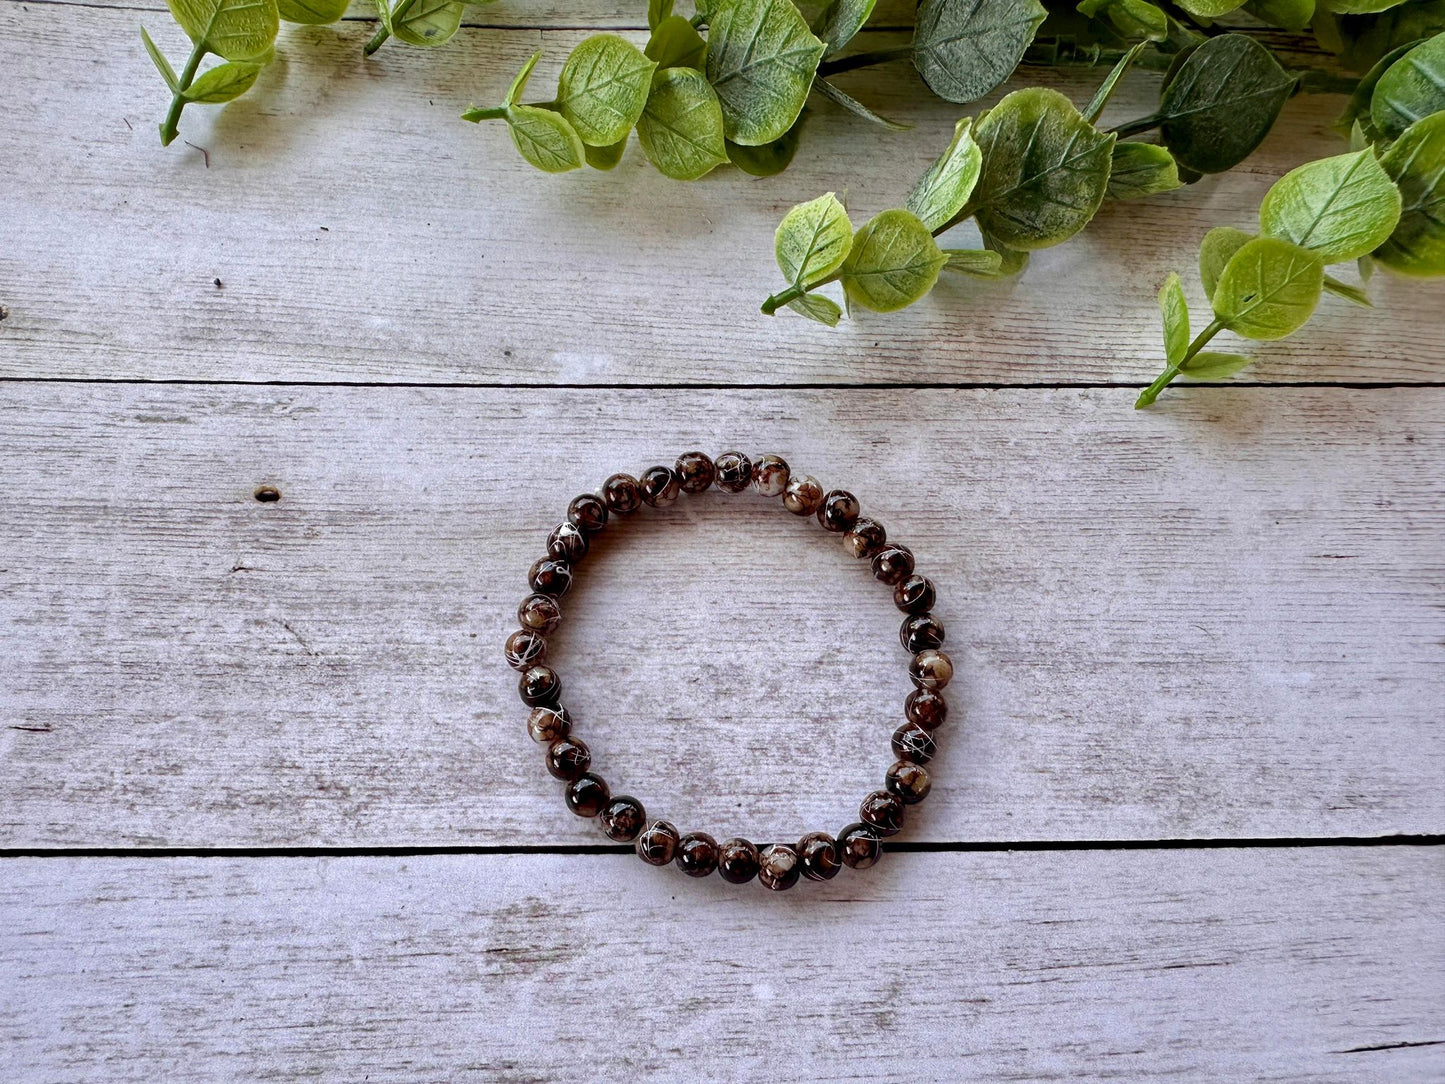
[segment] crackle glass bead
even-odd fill
[[[548,555],[575,564],[585,556],[589,548],[588,536],[582,529],[570,522],[564,522],[553,529],[548,537],[546,547]]]
[[[525,630],[535,631],[544,635],[552,633],[560,624],[562,615],[560,606],[555,598],[535,592],[523,599],[518,608],[517,615],[520,623]]]
[[[905,649],[915,654],[926,649],[942,647],[945,637],[944,625],[930,613],[910,614],[900,625],[900,642]]]
[[[556,704],[561,695],[562,683],[560,677],[552,668],[542,663],[530,667],[522,673],[519,682],[519,694],[524,703],[530,707]]]
[[[873,555],[871,567],[874,578],[887,585],[895,585],[914,572],[915,558],[908,547],[895,543],[886,543]]]
[[[931,779],[926,769],[920,765],[900,760],[891,765],[885,776],[885,788],[908,805],[915,804],[926,798],[931,788]]]
[[[900,581],[894,588],[894,601],[899,610],[909,613],[923,613],[931,610],[936,600],[936,593],[932,582],[922,575],[913,574]]]
[[[914,656],[909,665],[910,677],[916,688],[940,691],[948,685],[953,675],[953,666],[950,656],[940,649],[925,649]]]
[[[605,834],[611,839],[618,842],[633,842],[646,824],[646,815],[642,803],[637,799],[629,795],[612,796],[600,811],[599,820]]]
[[[535,743],[548,745],[570,733],[571,718],[564,706],[539,706],[532,709],[529,715],[527,725],[529,735]]]
[[[833,879],[841,869],[841,859],[839,855],[837,841],[826,832],[813,832],[802,837],[796,848],[800,858],[803,875],[811,880],[818,881]]]
[[[933,758],[937,750],[936,741],[931,732],[913,722],[906,722],[895,730],[891,739],[891,744],[894,754],[901,760],[919,764],[926,764]]]
[[[886,531],[882,525],[868,517],[859,517],[843,535],[843,544],[846,552],[855,558],[862,559],[872,558],[886,543]]]
[[[713,483],[716,476],[716,468],[711,458],[701,451],[692,451],[680,455],[675,463],[675,471],[678,476],[682,492],[693,494],[700,493],[708,489]]]
[[[840,855],[844,864],[850,868],[860,870],[869,868],[877,862],[882,852],[881,840],[871,827],[862,823],[853,823],[844,828],[837,837]]]
[[[758,849],[754,844],[744,838],[735,838],[726,841],[719,847],[718,866],[719,875],[726,881],[736,884],[746,883],[757,876],[760,866],[760,857]]]
[[[610,797],[609,786],[601,777],[591,773],[582,775],[568,783],[564,790],[564,799],[569,809],[580,817],[597,817]]]
[[[528,629],[522,629],[513,632],[506,641],[504,651],[507,662],[513,669],[521,671],[534,664],[545,662],[547,645],[545,638],[538,632]]]
[[[542,557],[531,566],[528,575],[529,585],[534,592],[559,597],[565,594],[572,584],[572,572],[568,561],[551,557]]]
[[[607,478],[602,487],[602,497],[610,513],[626,514],[636,511],[642,504],[642,491],[637,479],[626,473],[616,473]]]
[[[790,471],[787,462],[778,456],[769,454],[758,458],[752,465],[752,485],[759,494],[766,497],[778,497],[783,495],[789,484]]]
[[[750,483],[752,476],[752,465],[748,456],[738,451],[728,451],[717,456],[714,462],[716,473],[715,483],[719,489],[732,493],[742,492]]]
[[[702,877],[710,875],[718,866],[719,855],[717,842],[711,835],[701,832],[692,832],[681,837],[676,848],[675,861],[678,867],[686,874],[693,877]]]
[[[798,854],[792,847],[782,844],[771,844],[761,850],[758,880],[766,888],[773,891],[782,891],[792,887],[799,879],[801,872],[801,862]]]
[[[946,701],[939,693],[925,689],[916,689],[905,699],[905,714],[908,719],[929,730],[934,730],[946,721],[948,710]]]
[[[802,516],[812,515],[817,512],[822,503],[824,495],[821,484],[813,476],[791,476],[784,493],[783,503],[786,510],[795,515]]]
[[[816,513],[818,521],[826,530],[835,533],[842,533],[851,529],[859,517],[860,507],[858,500],[851,493],[841,490],[832,490],[824,497]]]
[[[567,512],[567,520],[589,535],[600,532],[608,522],[609,514],[608,507],[602,498],[593,493],[585,493],[574,498],[569,504]]]
[[[548,772],[556,778],[566,781],[574,780],[587,772],[591,765],[590,749],[579,739],[564,736],[552,742],[546,751],[545,760]]]
[[[639,483],[643,501],[650,506],[663,507],[670,505],[677,499],[681,490],[680,480],[676,472],[671,468],[659,465],[646,469],[640,478]]]
[[[636,854],[644,861],[655,866],[665,866],[673,861],[679,839],[679,835],[675,826],[666,820],[657,820],[650,823],[637,837],[635,843]]]
[[[880,790],[871,793],[865,797],[860,805],[859,814],[860,821],[870,826],[879,836],[890,836],[898,833],[902,829],[904,818],[904,804],[899,797],[886,790]]]

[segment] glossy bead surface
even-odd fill
[[[559,675],[550,667],[542,663],[530,667],[522,673],[519,683],[519,694],[524,703],[531,707],[542,705],[549,706],[557,703],[561,693],[562,683]]]
[[[726,492],[737,493],[747,488],[751,482],[752,465],[748,456],[738,451],[728,451],[719,455],[714,462],[716,472],[715,483],[718,488]]]
[[[676,827],[664,819],[651,822],[637,837],[635,847],[637,854],[643,861],[656,866],[665,866],[673,861],[679,837]]]
[[[873,556],[871,567],[874,577],[884,584],[895,585],[914,572],[915,562],[914,556],[908,547],[895,543],[887,543]]]
[[[894,589],[894,601],[899,610],[909,613],[923,613],[931,610],[936,600],[936,593],[932,582],[925,577],[917,574],[912,574],[899,582]]]
[[[719,875],[726,881],[736,884],[746,883],[757,876],[760,866],[760,856],[757,847],[747,839],[736,838],[725,841],[719,848],[718,867]]]
[[[783,495],[789,484],[790,471],[787,462],[778,456],[769,454],[758,458],[752,465],[752,485],[759,494],[766,497],[779,497]]]
[[[817,512],[822,503],[824,495],[821,484],[811,476],[791,476],[783,496],[783,504],[787,511],[799,516],[811,515]]]
[[[840,870],[842,865],[836,840],[826,832],[814,832],[804,836],[799,842],[796,848],[800,858],[802,874],[810,880],[819,881],[832,879]]]
[[[641,488],[637,479],[626,473],[616,473],[607,478],[602,487],[602,496],[610,513],[626,514],[636,511],[641,505],[643,500]]]
[[[538,632],[528,629],[521,629],[512,633],[505,642],[504,652],[507,662],[513,669],[521,671],[534,664],[544,662],[547,647],[545,638]]]
[[[696,877],[708,876],[718,868],[719,850],[716,840],[710,835],[700,832],[692,832],[681,837],[676,848],[675,861],[680,870],[689,876]]]
[[[556,778],[567,781],[575,780],[588,771],[591,765],[591,758],[589,749],[581,740],[569,737],[561,737],[550,744],[546,752],[545,761],[548,772]]]
[[[881,524],[867,517],[859,517],[845,533],[842,540],[846,552],[858,559],[871,559],[886,543],[886,530]]]
[[[575,564],[585,556],[589,548],[588,537],[582,529],[570,522],[565,522],[555,527],[548,537],[546,547],[548,555]]]
[[[566,736],[570,732],[571,716],[563,706],[537,706],[530,712],[527,723],[528,733],[532,740],[540,744],[549,745],[558,739]]]
[[[534,593],[523,599],[517,610],[518,620],[525,630],[534,631],[545,635],[552,633],[560,624],[562,615],[560,607],[556,599],[550,596]]]
[[[567,520],[589,535],[599,532],[606,526],[609,516],[609,512],[606,503],[596,494],[587,493],[575,497],[569,504],[567,512]]]
[[[891,739],[891,746],[895,756],[902,760],[917,764],[926,764],[933,758],[937,750],[936,741],[930,732],[914,723],[908,722],[895,729]]]
[[[670,505],[677,499],[681,490],[680,481],[674,469],[664,466],[654,466],[644,471],[639,481],[643,501],[650,506],[663,507]]]
[[[925,689],[916,689],[905,699],[905,714],[908,719],[928,730],[934,730],[946,721],[948,710],[946,701],[939,693]]]
[[[944,689],[953,678],[953,666],[950,656],[938,649],[925,649],[914,656],[909,665],[910,678],[916,688],[937,691]]]
[[[535,561],[528,573],[528,583],[533,591],[555,597],[562,597],[570,587],[572,582],[572,572],[568,561],[551,557],[545,557]]]
[[[564,799],[569,809],[580,817],[596,817],[605,806],[610,796],[608,785],[601,777],[591,773],[587,773],[568,783],[564,790]]]
[[[852,528],[860,513],[860,504],[850,492],[839,490],[832,490],[824,497],[816,513],[818,521],[826,530],[836,533],[843,533]]]
[[[870,793],[865,797],[860,805],[859,815],[860,821],[872,827],[879,836],[890,836],[898,833],[902,829],[904,818],[904,804],[900,798],[884,789]]]
[[[801,862],[797,853],[792,847],[782,844],[772,844],[760,850],[758,880],[766,888],[773,891],[782,891],[792,887],[799,879],[801,872]]]
[[[618,842],[631,842],[635,840],[646,824],[646,815],[642,802],[629,795],[619,795],[610,798],[599,813],[599,822],[605,834],[611,839]]]
[[[900,642],[905,649],[916,654],[926,649],[942,647],[945,637],[945,630],[942,622],[929,613],[911,615],[904,619],[900,627]]]
[[[680,488],[684,493],[695,494],[705,491],[713,484],[716,474],[715,466],[710,457],[699,451],[685,452],[676,460],[674,469],[679,479]]]
[[[877,862],[882,852],[882,843],[877,835],[867,824],[855,823],[844,828],[838,835],[838,843],[841,860],[850,868],[860,870],[869,868]]]
[[[907,805],[916,804],[926,798],[931,789],[931,779],[926,769],[920,765],[904,761],[897,761],[889,768],[885,777],[885,789],[898,797]]]

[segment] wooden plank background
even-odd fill
[[[692,186],[663,181],[632,147],[616,173],[542,177],[519,162],[502,128],[460,123],[464,105],[493,98],[537,47],[539,88],[591,27],[639,35],[642,8],[609,0],[477,7],[449,47],[359,55],[375,24],[362,4],[337,28],[283,28],[280,60],[232,107],[187,112],[181,145],[156,145],[163,90],[139,44],[138,21],[173,51],[181,42],[158,0],[0,1],[0,165],[8,182],[0,210],[0,664],[0,1079],[21,1081],[754,1079],[1435,1081],[1445,1078],[1445,745],[1441,725],[1445,399],[1438,285],[1381,280],[1373,313],[1329,299],[1304,334],[1266,347],[1236,387],[1172,391],[1149,413],[1129,405],[1160,364],[1154,289],[1171,268],[1193,283],[1193,246],[1212,224],[1250,225],[1267,185],[1298,161],[1343,149],[1329,127],[1341,98],[1299,98],[1243,168],[1164,198],[1115,208],[1007,287],[945,286],[913,310],[829,330],[755,312],[774,282],[771,234],[788,205],[836,189],[859,219],[898,201],[964,111],[926,96],[905,64],[847,84],[916,128],[889,136],[822,105],[792,170],[766,181],[724,172]],[[527,567],[570,495],[692,447],[770,451],[861,496],[937,581],[959,675],[933,793],[879,868],[778,896],[645,867],[566,812],[530,741],[500,652]],[[879,777],[907,685],[888,596],[821,531],[753,498],[710,494],[612,532],[589,560],[554,646],[569,702],[605,776],[683,826],[776,839],[843,824]],[[911,14],[882,4],[865,47],[897,44]],[[1138,75],[1111,108],[1121,118],[1148,111],[1158,83]],[[1083,101],[1101,74],[1026,73]]]

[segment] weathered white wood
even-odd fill
[[[960,671],[933,799],[914,817],[908,839],[1340,836],[1442,831],[1445,754],[1439,722],[1443,393],[1439,390],[1201,389],[1136,414],[1128,391],[694,391],[300,388],[13,384],[0,387],[0,459],[8,468],[0,566],[0,838],[6,846],[598,843],[596,827],[563,814],[500,655],[529,566],[570,497],[619,469],[637,471],[688,447],[775,449],[828,483],[852,488],[936,578]],[[851,821],[859,797],[879,784],[908,683],[889,594],[819,529],[754,496],[712,495],[638,518],[590,555],[553,648],[571,705],[604,777],[687,827],[781,839]],[[251,497],[262,482],[281,489],[275,505]]]
[[[691,186],[662,179],[632,147],[616,172],[546,177],[522,163],[500,124],[475,127],[457,119],[467,102],[497,99],[529,53],[545,51],[532,85],[542,94],[582,31],[469,29],[441,50],[387,49],[368,62],[359,55],[371,23],[284,30],[278,60],[248,95],[222,110],[189,108],[182,135],[207,151],[159,146],[154,128],[167,100],[135,29],[144,20],[167,49],[181,48],[181,35],[163,14],[1,0],[0,64],[7,107],[0,148],[10,176],[0,218],[0,375],[333,381],[788,382],[1146,383],[1161,366],[1155,290],[1169,269],[1184,271],[1195,307],[1204,305],[1192,271],[1197,240],[1214,224],[1250,225],[1270,180],[1304,159],[1344,148],[1328,127],[1341,99],[1306,97],[1291,103],[1271,140],[1240,171],[1158,199],[1106,208],[1083,237],[1044,253],[1016,286],[946,283],[915,309],[889,316],[866,315],[838,332],[756,310],[779,282],[771,237],[787,206],[830,190],[844,192],[859,220],[899,202],[965,111],[929,96],[906,63],[843,81],[881,111],[917,125],[911,133],[884,133],[824,103],[792,169],[765,181],[726,171]],[[1263,347],[1248,380],[1437,382],[1445,371],[1436,285],[1382,280],[1375,312],[1330,297],[1304,334]],[[1128,80],[1113,111],[1118,118],[1149,112],[1157,80],[1142,74]],[[1101,75],[1033,71],[1026,76],[1086,100]],[[859,47],[893,45],[906,37],[872,32]]]
[[[621,855],[231,860],[9,860],[0,870],[0,1067],[8,1080],[204,1081],[223,1080],[1101,1080],[1438,1081],[1445,1072],[1445,867],[1440,849],[1392,848],[1262,851],[891,855],[872,870],[771,897],[755,885],[696,882]]]

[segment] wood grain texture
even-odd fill
[[[632,147],[616,172],[541,176],[518,158],[502,125],[475,127],[457,119],[469,102],[497,99],[529,53],[545,51],[532,85],[545,89],[583,31],[469,29],[442,50],[386,50],[368,62],[359,53],[372,25],[285,29],[280,57],[248,95],[222,110],[188,109],[182,136],[200,148],[159,147],[154,129],[166,97],[136,34],[142,18],[168,50],[182,43],[168,18],[109,8],[0,3],[8,29],[0,44],[9,115],[0,130],[0,157],[14,173],[0,215],[0,377],[547,383],[765,382],[1146,383],[1162,364],[1154,291],[1171,268],[1184,272],[1195,308],[1204,306],[1192,267],[1197,242],[1211,225],[1251,226],[1267,185],[1299,161],[1344,149],[1328,126],[1342,100],[1319,96],[1292,101],[1270,141],[1239,171],[1154,200],[1107,207],[1083,236],[1043,254],[1014,286],[945,284],[915,308],[830,331],[793,316],[762,317],[757,306],[778,284],[772,234],[788,206],[830,190],[845,192],[859,221],[897,203],[943,144],[962,109],[930,97],[906,63],[842,81],[882,112],[917,125],[911,133],[883,133],[825,103],[817,109],[797,161],[783,176],[761,181],[727,170],[691,186],[662,179]],[[1381,278],[1375,312],[1329,297],[1306,332],[1260,348],[1248,381],[1438,382],[1445,371],[1436,286]],[[1150,112],[1158,81],[1144,73],[1129,80],[1112,108],[1116,119]],[[1033,71],[1026,77],[1086,100],[1101,75]],[[900,34],[869,33],[859,48],[899,44]]]
[[[693,882],[622,855],[317,859],[6,860],[0,887],[0,1067],[8,1079],[430,1081],[679,1080],[1263,1080],[1285,1082],[1438,1081],[1445,1070],[1445,866],[1439,849],[1392,848],[1277,851],[893,855],[872,870],[771,897],[755,885]]]
[[[5,846],[183,846],[599,843],[596,827],[568,816],[523,729],[514,676],[500,658],[529,565],[573,494],[691,447],[775,449],[825,482],[853,489],[937,581],[960,673],[934,795],[913,819],[907,839],[970,840],[1372,835],[1445,829],[1440,715],[1444,391],[1210,388],[1168,398],[1157,411],[1133,413],[1126,390],[696,391],[260,388],[12,384],[0,388],[0,461],[10,465],[0,568],[0,835]],[[761,498],[714,493],[613,532],[588,559],[553,647],[571,708],[605,778],[688,828],[782,839],[852,821],[859,797],[879,784],[908,683],[891,598],[828,535]],[[275,505],[252,499],[262,482],[282,491]]]

